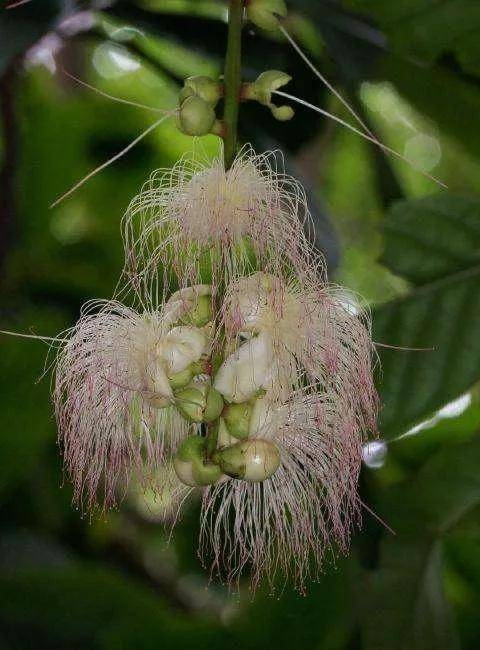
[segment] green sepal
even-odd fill
[[[181,471],[179,472],[181,463],[190,463],[191,475],[196,486],[205,486],[215,483],[221,478],[222,474],[220,467],[213,461],[206,458],[207,439],[196,435],[192,435],[182,441],[175,456],[174,465],[180,478]],[[185,468],[184,464],[181,469]],[[188,474],[190,470],[187,469]]]
[[[176,373],[168,378],[171,387],[174,392],[180,390],[189,384],[195,375],[196,374],[192,368],[192,364],[184,370],[180,372]]]

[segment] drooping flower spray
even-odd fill
[[[188,78],[180,96],[179,123],[181,130],[196,136],[215,131],[225,139],[222,154],[212,162],[192,153],[172,168],[155,172],[129,207],[124,219],[125,265],[118,296],[134,295],[136,301],[168,306],[172,290],[198,303],[198,286],[209,285],[211,352],[206,373],[173,393],[174,408],[198,427],[181,440],[172,461],[180,483],[203,490],[199,554],[212,573],[234,585],[247,570],[254,589],[265,575],[273,589],[277,574],[291,577],[300,590],[309,575],[318,576],[328,548],[347,550],[352,527],[361,520],[357,486],[363,440],[376,427],[377,398],[372,378],[373,351],[368,316],[353,297],[327,283],[323,260],[312,250],[307,233],[311,220],[302,186],[283,173],[280,156],[273,153],[258,155],[247,145],[237,155],[235,143],[239,100],[258,101],[268,107],[277,120],[293,118],[292,108],[274,106],[271,95],[291,79],[281,71],[266,71],[252,84],[240,83],[240,43],[244,2],[230,1],[229,41],[224,85],[203,77]],[[245,5],[250,19],[265,28],[277,23],[276,13],[284,13],[284,3],[278,0],[252,0]],[[205,391],[221,399],[221,409],[212,418]],[[223,121],[218,119],[214,109],[222,96],[225,108]]]
[[[318,577],[327,550],[347,551],[352,527],[361,521],[357,485],[364,440],[375,429],[378,402],[372,378],[373,350],[368,316],[352,295],[328,283],[323,260],[309,245],[310,218],[304,191],[298,182],[284,174],[279,153],[256,154],[249,145],[239,151],[235,142],[240,101],[257,101],[269,108],[275,120],[292,119],[292,108],[273,104],[272,96],[291,79],[281,71],[265,71],[252,83],[241,83],[241,33],[245,17],[265,29],[276,28],[286,9],[283,0],[229,0],[229,32],[224,81],[200,77],[187,78],[179,99],[177,123],[182,132],[199,137],[212,132],[224,139],[222,152],[213,162],[196,153],[186,156],[171,169],[155,171],[128,208],[123,221],[125,265],[113,300],[88,303],[75,327],[66,333],[56,361],[54,404],[66,469],[74,485],[74,499],[85,509],[117,505],[133,476],[147,489],[157,488],[161,467],[173,468],[181,491],[203,490],[199,555],[214,575],[234,586],[246,572],[254,589],[265,576],[273,590],[278,575],[290,579],[302,591],[309,576]],[[225,106],[221,120],[216,112],[220,101]]]

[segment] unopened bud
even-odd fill
[[[219,416],[223,409],[224,404],[221,396],[211,385],[209,379],[191,384],[176,394],[176,406],[180,413],[189,421],[199,423],[215,421]]]
[[[197,327],[203,327],[213,319],[212,300],[212,290],[210,285],[196,285],[179,290],[174,293],[169,299],[166,305],[167,309],[172,310],[179,314],[178,318],[182,323],[195,325]]]
[[[195,136],[201,136],[209,134],[216,120],[216,116],[214,108],[207,102],[198,96],[194,95],[187,98],[181,103],[178,117],[179,127],[182,132],[188,135]]]
[[[223,476],[219,466],[206,458],[206,439],[195,435],[184,439],[180,445],[174,460],[174,469],[179,479],[185,484],[194,487],[198,487],[216,483]]]
[[[169,382],[171,387],[173,391],[177,391],[183,388],[189,384],[192,380],[196,373],[194,373],[194,368],[193,370],[192,365],[182,371],[169,376]]]
[[[262,29],[273,31],[277,29],[279,24],[277,16],[285,17],[287,14],[287,8],[284,0],[248,0],[247,9],[247,16],[250,21]]]
[[[289,121],[294,117],[295,113],[294,109],[288,105],[276,106],[273,103],[270,107],[271,112],[275,119],[279,121]]]
[[[182,91],[186,96],[192,96],[186,93],[189,91],[213,106],[218,102],[222,95],[222,85],[217,81],[205,75],[196,75],[185,79],[184,83],[185,85]]]
[[[243,94],[244,98],[248,100],[255,100],[266,106],[270,106],[272,102],[272,93],[282,87],[286,85],[291,81],[292,77],[284,72],[276,70],[267,70],[259,75],[255,82],[249,84],[245,84]]]
[[[222,413],[227,429],[230,435],[240,440],[247,438],[249,434],[249,428],[252,411],[252,405],[249,401],[243,403],[235,404],[231,404],[225,407]]]
[[[212,301],[210,296],[202,296],[198,298],[195,306],[181,318],[181,321],[187,324],[192,324],[198,327],[203,327],[213,319]]]
[[[217,451],[213,459],[218,462],[222,472],[233,478],[244,480],[248,482],[261,482],[272,476],[278,470],[281,461],[279,451],[274,443],[266,440],[258,439],[250,439],[238,443],[230,447]]]

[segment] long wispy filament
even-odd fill
[[[10,9],[13,9],[22,5],[26,4],[32,0],[18,0],[15,2],[13,2],[9,4],[4,8],[8,10]]]
[[[94,92],[103,97],[112,101],[157,113],[164,114],[170,114],[171,110],[162,109],[137,102],[118,97],[105,92],[88,83],[64,69],[63,68],[63,73],[68,77],[77,83]]]
[[[11,331],[4,330],[0,330],[0,334],[17,337],[24,338],[34,339],[43,341],[56,342],[66,342],[69,340],[63,338],[43,336],[37,335],[20,333]]]
[[[143,139],[167,119],[173,116],[176,111],[171,111],[156,121],[146,129],[130,143],[118,153],[90,172],[66,192],[53,202],[49,208],[53,208],[66,198],[72,194],[94,176],[115,162],[119,159],[139,143]]]
[[[293,95],[280,91],[273,91],[273,93],[312,110],[336,122],[365,139],[375,144],[387,152],[403,161],[427,178],[444,188],[448,189],[446,184],[441,181],[437,178],[422,170],[412,161],[395,150],[380,142],[378,139],[367,134],[335,115],[319,107]]]
[[[313,72],[344,106],[362,127],[366,133],[376,140],[377,140],[374,134],[349,103],[335,88],[321,72],[319,71],[302,50],[298,44],[282,25],[279,23],[279,29],[302,59]]]

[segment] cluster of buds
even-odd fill
[[[217,117],[215,108],[224,95],[223,83],[206,76],[193,76],[186,79],[179,95],[178,117],[177,121],[178,127],[183,133],[193,136],[200,136],[211,134],[222,135],[224,131],[222,122]],[[277,106],[272,102],[272,93],[287,84],[291,80],[290,76],[283,72],[275,70],[264,71],[253,83],[243,83],[240,94],[239,101],[257,101],[270,109],[274,118],[280,121],[289,121],[294,115],[294,110],[289,105]]]
[[[222,131],[221,124],[217,118],[215,108],[223,94],[223,85],[207,76],[200,75],[190,77],[185,80],[184,86],[179,95],[178,125],[180,130],[187,135],[198,136],[206,135],[210,133],[214,133],[220,135]]]
[[[350,295],[326,282],[322,260],[313,254],[304,230],[310,224],[304,191],[297,182],[280,171],[281,162],[272,154],[258,155],[246,147],[226,171],[222,158],[207,163],[186,157],[171,169],[156,171],[128,208],[124,221],[126,263],[117,298],[128,296],[138,308],[128,307],[118,300],[89,303],[61,349],[57,360],[54,399],[60,439],[77,500],[83,506],[112,506],[123,496],[132,477],[147,489],[159,489],[160,472],[177,481],[175,492],[180,496],[196,489],[202,492],[200,555],[218,575],[233,583],[249,568],[254,588],[265,573],[272,584],[277,571],[292,576],[300,589],[313,567],[319,571],[326,548],[347,549],[352,526],[360,521],[357,488],[364,439],[375,427],[377,399],[372,377],[372,345],[368,316]],[[193,78],[182,91],[182,106],[199,100],[212,108],[222,89],[203,78]],[[271,92],[289,80],[283,73],[267,73],[243,92],[271,107]]]

